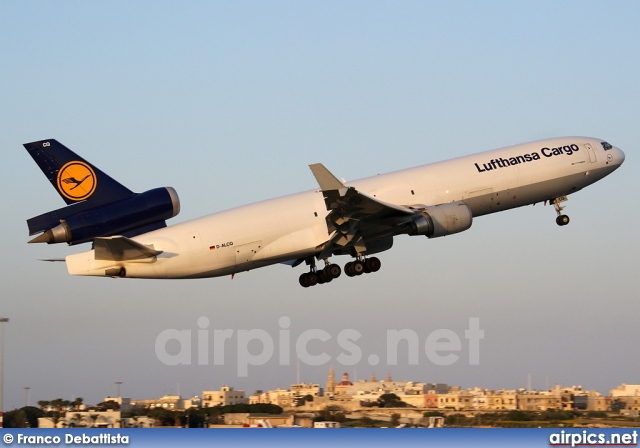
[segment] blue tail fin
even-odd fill
[[[133,196],[134,193],[54,139],[50,139],[24,144],[24,146],[56,190],[68,205],[84,201],[90,202],[93,207]]]

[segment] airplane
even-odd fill
[[[92,242],[91,250],[66,256],[64,260],[71,275],[123,278],[180,279],[227,276],[279,263],[295,267],[305,262],[309,269],[299,277],[300,286],[307,287],[330,282],[341,275],[342,267],[330,261],[331,256],[347,255],[352,259],[343,266],[347,277],[376,272],[381,268],[380,259],[372,256],[392,248],[394,237],[406,235],[434,238],[455,234],[470,229],[474,218],[489,214],[543,202],[553,204],[557,215],[556,222],[560,227],[569,224],[569,217],[562,212],[568,196],[605,177],[621,166],[625,159],[623,151],[601,139],[586,137],[560,137],[516,145],[348,182],[341,181],[319,162],[309,166],[320,188],[222,211],[167,227],[166,221],[180,213],[180,203],[176,191],[170,187],[157,188],[141,193],[133,192],[54,139],[23,144],[65,202],[67,206],[27,220],[30,235],[40,234],[28,243],[66,243],[70,245]]]

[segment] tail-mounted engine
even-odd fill
[[[180,207],[179,199],[175,190],[169,186],[150,190],[143,193],[135,194],[128,198],[93,207],[89,202],[73,205],[30,219],[28,223],[31,235],[43,230],[44,232],[29,242],[34,243],[45,242],[49,244],[66,242],[71,245],[91,241],[97,237],[117,235],[133,236],[167,226],[165,220],[175,216],[179,213]]]

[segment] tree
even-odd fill
[[[378,407],[384,408],[397,407],[408,407],[407,403],[403,402],[396,394],[390,393],[381,395],[378,399]]]
[[[28,406],[21,408],[24,414],[27,423],[27,427],[32,428],[38,428],[38,418],[42,417],[46,414],[44,411],[36,407],[31,406]]]
[[[508,412],[506,417],[508,421],[530,421],[534,419],[534,416],[530,413],[525,412],[517,410],[513,410]]]
[[[109,401],[104,401],[96,405],[96,408],[102,411],[113,410],[120,410],[120,406],[118,402],[111,400],[107,400]]]
[[[399,425],[401,416],[397,413],[393,413],[391,416],[391,425],[394,426],[394,427]]]
[[[92,421],[92,426],[90,427],[95,427],[95,424],[97,420],[100,416],[99,414],[91,413],[90,415],[89,413],[89,417]]]
[[[157,407],[150,410],[148,414],[149,417],[154,419],[155,423],[155,426],[174,426],[176,419],[175,412],[159,407]]]
[[[75,426],[79,426],[81,427],[86,426],[81,423],[85,420],[85,418],[82,414],[78,413],[76,413],[72,419],[74,427]]]
[[[61,418],[61,412],[63,408],[68,407],[70,402],[61,398],[58,398],[51,401],[50,405],[52,408],[52,420],[55,428],[58,424]]]
[[[27,427],[27,422],[25,414],[21,409],[16,409],[11,411],[3,413],[3,428],[22,428]]]
[[[189,408],[182,414],[180,418],[180,422],[181,426],[191,428],[198,428],[203,427],[206,418],[206,414],[200,410],[196,408]]]
[[[83,398],[81,397],[77,397],[71,403],[76,411],[79,411],[83,403]]]
[[[44,410],[50,406],[51,402],[50,401],[42,400],[41,400],[36,403],[39,405],[40,409],[44,411]]]
[[[361,426],[364,427],[374,427],[374,422],[371,418],[366,416],[362,416],[359,420]]]
[[[336,405],[326,407],[320,411],[318,417],[315,418],[314,421],[326,421],[343,422],[346,418],[345,414],[342,410],[342,408]]]

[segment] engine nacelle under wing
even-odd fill
[[[419,214],[412,220],[412,231],[409,235],[424,235],[430,238],[434,238],[458,233],[467,230],[471,227],[473,218],[471,210],[467,204],[462,201],[426,207],[419,210]]]

